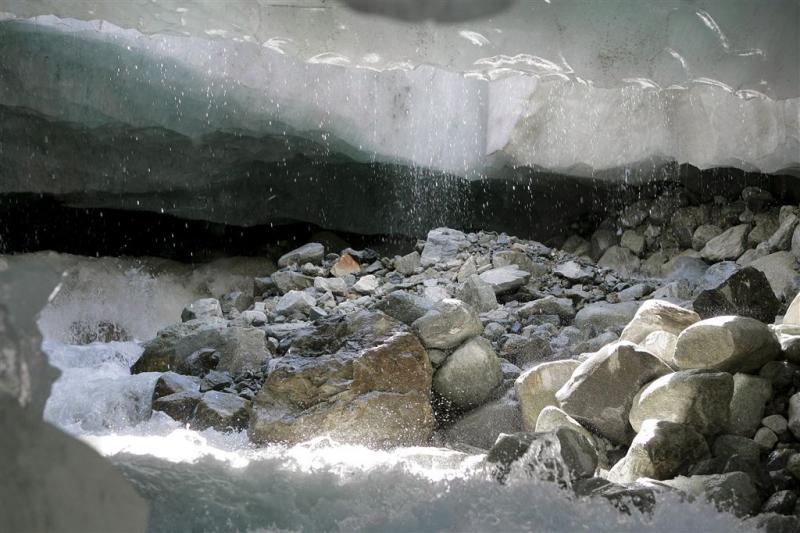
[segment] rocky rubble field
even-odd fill
[[[747,187],[735,202],[718,197],[695,205],[687,192],[673,189],[653,201],[640,201],[605,221],[590,237],[572,236],[558,249],[501,234],[436,228],[408,254],[387,259],[368,249],[331,251],[319,243],[309,243],[280,257],[276,273],[255,279],[253,294],[233,293],[196,301],[185,307],[180,322],[164,329],[148,342],[131,372],[163,372],[153,393],[153,409],[198,428],[246,429],[253,443],[296,443],[321,434],[374,446],[431,444],[487,454],[486,463],[501,484],[520,475],[552,479],[580,495],[601,495],[629,513],[631,504],[647,512],[662,492],[710,500],[720,508],[774,530],[797,531],[800,526],[800,302],[797,261],[800,250],[800,212],[796,206],[780,206],[763,190]]]

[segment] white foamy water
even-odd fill
[[[151,504],[150,530],[155,531],[570,531],[729,531],[741,526],[737,520],[700,503],[679,503],[674,496],[662,496],[652,516],[620,513],[603,499],[576,499],[553,484],[529,479],[514,479],[504,486],[495,482],[480,465],[482,457],[436,447],[413,447],[383,450],[340,444],[323,437],[291,447],[273,446],[258,448],[250,444],[244,432],[223,434],[213,430],[196,431],[150,409],[150,399],[158,373],[130,375],[129,368],[143,350],[138,342],[114,342],[75,346],[63,341],[57,328],[51,330],[43,346],[52,364],[62,371],[45,409],[45,419],[88,443],[120,469]],[[112,309],[120,292],[96,285],[88,295],[75,288],[44,313],[50,328],[82,319],[77,302],[90,303],[90,309]],[[184,293],[168,284],[185,282],[122,269],[116,279],[112,274],[98,278],[98,284],[139,284],[143,275],[167,296]],[[117,315],[123,327],[141,323],[141,317]],[[179,309],[186,302],[169,302],[167,306]],[[127,307],[139,314],[138,305]],[[122,301],[115,308],[126,308]]]

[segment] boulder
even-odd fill
[[[460,231],[448,228],[437,228],[429,231],[427,237],[420,260],[421,267],[433,266],[445,263],[456,258],[459,252],[468,247],[469,243],[464,233]]]
[[[223,315],[219,300],[212,298],[204,298],[195,301],[184,308],[181,314],[181,321],[186,322],[196,319],[215,318],[221,318]]]
[[[631,425],[636,431],[640,430],[647,419],[665,420],[691,426],[701,434],[715,434],[724,429],[728,421],[730,405],[734,387],[734,381],[731,375],[723,372],[715,373],[696,371],[680,371],[662,376],[641,389],[633,399],[629,417]]]
[[[592,280],[595,274],[592,268],[583,265],[574,260],[570,260],[556,265],[553,269],[553,273],[564,278],[574,282],[588,282]]]
[[[405,325],[380,312],[361,311],[344,317],[321,320],[318,325],[295,332],[286,355],[271,362],[268,374],[261,389],[256,396],[250,419],[249,435],[255,443],[277,442],[295,443],[326,434],[337,440],[379,446],[424,444],[432,433],[434,421],[429,397],[432,369],[424,348]]]
[[[622,247],[627,249],[635,255],[639,257],[643,254],[645,247],[645,237],[635,230],[629,229],[624,232],[620,240],[620,243]]]
[[[325,252],[324,246],[319,243],[312,242],[304,245],[285,254],[279,258],[277,264],[279,268],[284,268],[293,264],[302,265],[307,263],[320,264],[324,258]]]
[[[747,223],[732,227],[708,241],[700,252],[703,259],[714,262],[728,260],[736,260],[746,249],[747,236],[751,227]]]
[[[541,363],[520,375],[515,382],[515,391],[522,414],[523,426],[526,430],[531,431],[535,429],[539,415],[545,407],[558,405],[555,394],[570,378],[580,363],[574,360],[561,360],[551,362]]]
[[[407,276],[412,275],[421,264],[421,255],[416,251],[414,251],[401,257],[395,258],[394,265],[395,270],[399,273]]]
[[[665,331],[677,336],[689,326],[700,320],[700,316],[696,313],[663,300],[648,300],[641,305],[632,319],[625,328],[620,336],[620,340],[625,340],[635,343],[640,343],[646,339],[649,334],[658,331]]]
[[[779,251],[760,258],[750,263],[749,266],[758,270],[764,273],[773,291],[778,298],[783,300],[787,299],[797,291],[799,281],[800,283],[796,258],[792,253],[784,251]]]
[[[799,220],[797,216],[793,214],[790,214],[783,219],[775,233],[771,235],[767,242],[767,247],[769,251],[785,251],[790,249],[794,232],[797,226]]]
[[[204,394],[198,403],[191,421],[192,426],[201,430],[209,428],[213,428],[219,431],[238,430],[246,429],[248,423],[250,402],[234,394],[216,391],[209,391]]]
[[[654,355],[641,349],[633,343],[623,341],[608,345],[590,357],[576,368],[571,377],[563,387],[557,391],[556,396],[561,408],[568,414],[579,421],[588,424],[604,436],[616,443],[628,444],[633,436],[633,431],[628,421],[628,417],[634,398],[643,385],[663,375],[670,373],[671,369]]]
[[[534,431],[538,433],[555,431],[561,428],[568,428],[580,434],[589,442],[597,444],[598,440],[592,433],[583,427],[580,423],[556,406],[550,405],[541,410],[535,425]]]
[[[618,303],[596,302],[585,306],[575,315],[575,325],[581,329],[597,333],[610,329],[622,328],[632,320],[641,304],[640,302],[622,302]]]
[[[210,371],[214,369],[218,366],[221,355],[215,348],[203,348],[192,353],[185,359],[178,364],[177,369],[177,373],[189,376],[204,376]]]
[[[795,364],[800,364],[800,335],[780,335],[780,341],[784,359],[789,362]]]
[[[700,321],[687,328],[679,335],[675,350],[674,364],[681,369],[709,369],[733,372],[751,372],[757,370],[766,363],[776,358],[780,352],[780,345],[774,333],[764,324],[752,318],[732,316],[721,316]]]
[[[526,284],[532,275],[529,272],[522,270],[515,266],[504,266],[506,267],[494,268],[480,274],[480,279],[489,284],[497,295],[512,292]]]
[[[500,268],[510,266],[514,266],[533,275],[540,275],[546,272],[547,268],[542,265],[535,263],[525,252],[517,250],[503,250],[492,253],[492,265],[496,268]]]
[[[752,437],[760,426],[764,413],[766,404],[772,396],[772,387],[770,381],[763,378],[742,373],[738,373],[733,376],[734,386],[730,405],[730,417],[725,432],[731,434]]]
[[[783,320],[783,324],[800,326],[800,293],[797,293],[793,298],[784,316]]]
[[[293,290],[301,291],[314,285],[314,278],[295,271],[284,270],[276,272],[271,275],[271,278],[280,294],[285,294]]]
[[[152,405],[153,411],[158,411],[163,412],[175,420],[184,423],[190,420],[202,396],[199,391],[187,391],[189,390],[158,397],[154,399]]]
[[[597,265],[602,268],[608,268],[613,270],[622,276],[627,277],[632,277],[640,271],[641,263],[638,257],[628,249],[621,246],[612,246],[603,253],[601,258],[597,261]]]
[[[366,295],[374,293],[379,287],[379,282],[377,277],[371,274],[363,276],[352,286],[354,291],[360,294],[366,294]]]
[[[575,316],[575,310],[572,301],[568,298],[560,298],[550,295],[526,303],[518,309],[517,313],[520,318],[528,318],[538,315],[556,315],[562,320],[569,320]]]
[[[659,331],[650,332],[643,342],[638,343],[643,349],[655,355],[671,368],[673,367],[673,357],[677,340],[677,335],[666,331]]]
[[[710,456],[710,451],[704,437],[691,426],[664,420],[647,419],[642,425],[624,457],[612,467],[608,475],[609,480],[616,483],[631,483],[640,478],[650,478],[660,480],[671,478],[685,470],[691,465]]]
[[[697,251],[701,251],[710,240],[721,234],[723,230],[717,226],[712,224],[703,224],[696,228],[691,238],[691,247]]]
[[[220,304],[223,314],[228,315],[235,310],[237,312],[242,312],[247,310],[252,305],[254,300],[251,295],[241,291],[234,291],[226,294],[220,299]]]
[[[470,338],[481,334],[483,327],[477,314],[473,309],[459,299],[445,299],[436,303],[431,310],[413,322],[412,327],[426,347],[442,349],[454,348]]]
[[[457,407],[464,409],[480,405],[487,401],[495,390],[503,382],[503,376],[499,359],[492,348],[491,343],[482,337],[474,337],[455,350],[444,362],[439,368],[433,378],[433,390],[439,395]]]
[[[427,299],[404,291],[393,291],[376,304],[377,308],[386,314],[408,325],[410,325],[433,308],[433,303]]]
[[[358,274],[361,270],[361,266],[357,259],[349,254],[344,254],[339,257],[331,267],[330,272],[332,276],[338,277],[342,277],[353,274]]]
[[[523,430],[519,404],[511,398],[507,396],[481,406],[467,413],[444,431],[444,435],[448,442],[465,444],[489,450],[501,433],[516,433]]]
[[[529,336],[512,334],[507,336],[500,350],[500,356],[510,361],[519,366],[525,366],[531,363],[539,362],[547,358],[553,354],[549,339],[542,335],[532,334]]]
[[[491,285],[486,282],[477,275],[472,274],[459,287],[456,293],[457,298],[465,302],[480,313],[490,311],[498,307],[498,304],[495,292]]]
[[[771,323],[780,309],[780,304],[766,276],[761,271],[749,266],[734,271],[728,276],[719,280],[719,283],[711,287],[707,286],[694,300],[693,309],[703,318],[724,315],[732,315],[747,316],[766,323]]]
[[[787,415],[788,429],[796,439],[800,440],[800,391],[791,396],[788,403],[788,411]]]
[[[741,517],[758,512],[761,506],[761,500],[755,485],[748,475],[742,472],[732,472],[723,474],[697,475],[687,477],[683,476],[661,482],[694,497],[704,499],[715,504],[719,510],[732,512],[737,516]]]
[[[342,296],[347,295],[347,285],[344,279],[336,277],[329,278],[319,277],[314,277],[314,288],[321,292],[330,292],[335,295]]]
[[[749,438],[737,435],[724,434],[719,436],[714,440],[713,449],[713,456],[727,461],[736,456],[753,464],[757,463],[762,453],[761,447],[753,440]]]
[[[181,392],[195,392],[199,391],[200,383],[200,379],[196,377],[183,375],[172,372],[164,372],[158,379],[155,384],[152,398],[155,400],[162,397]]]
[[[282,296],[278,302],[275,308],[276,313],[287,317],[300,316],[306,315],[316,303],[315,298],[306,292],[302,291],[291,290]]]
[[[617,235],[613,231],[605,229],[599,229],[593,233],[590,239],[590,251],[592,259],[597,260],[611,247],[617,245],[618,241]]]

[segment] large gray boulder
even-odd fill
[[[503,376],[500,362],[489,341],[481,337],[474,337],[455,350],[444,362],[437,371],[433,379],[433,391],[459,408],[468,408],[480,405],[487,401],[503,380]]]
[[[489,284],[497,295],[512,292],[526,284],[532,275],[528,272],[521,269],[514,265],[504,266],[505,267],[494,268],[480,274],[480,279]]]
[[[277,303],[275,310],[276,313],[287,317],[300,316],[307,314],[316,303],[315,298],[311,295],[304,291],[291,290],[282,296]]]
[[[780,343],[768,326],[752,318],[733,316],[720,316],[698,322],[689,327],[679,335],[675,350],[674,364],[681,369],[709,369],[733,372],[750,372],[758,370],[766,363],[776,358],[780,352]]]
[[[746,251],[747,238],[750,228],[749,224],[742,224],[733,227],[708,241],[700,252],[703,259],[714,262],[729,260],[735,260]]]
[[[557,406],[556,392],[568,381],[580,363],[575,360],[562,360],[550,362],[541,363],[520,375],[515,382],[515,391],[522,414],[523,425],[526,430],[531,431],[535,430],[538,418],[542,410],[548,406]]]
[[[681,371],[665,375],[650,383],[637,393],[632,403],[629,419],[633,429],[639,432],[647,419],[666,420],[671,422],[689,425],[702,434],[715,434],[724,429],[728,421],[730,404],[734,388],[733,376],[726,373],[714,373],[698,371]]]
[[[730,416],[725,431],[727,433],[749,437],[753,437],[761,424],[766,404],[772,396],[772,387],[770,381],[764,378],[742,373],[738,373],[733,376],[734,385],[732,398],[730,404]]]
[[[710,451],[704,437],[691,426],[664,420],[647,419],[642,425],[639,432],[631,444],[625,456],[613,466],[608,475],[609,480],[616,483],[632,483],[641,478],[648,478],[660,480],[671,478],[689,466],[709,456]]]
[[[234,394],[217,391],[209,391],[204,394],[198,403],[190,424],[198,429],[214,428],[219,431],[240,430],[245,429],[248,423],[250,402]]]
[[[408,325],[410,325],[433,308],[433,302],[423,297],[404,291],[395,291],[390,293],[377,303],[376,307],[388,315]]]
[[[420,260],[421,267],[434,266],[455,259],[459,252],[468,247],[469,243],[464,233],[460,231],[448,228],[437,228],[429,231],[427,237]]]
[[[576,368],[568,382],[555,394],[561,408],[568,414],[581,422],[587,423],[601,434],[614,442],[621,444],[629,444],[633,436],[633,431],[628,421],[628,417],[634,397],[644,384],[671,372],[670,367],[650,353],[627,341],[623,341],[610,344],[594,354]]]
[[[337,440],[378,446],[411,445],[425,443],[433,431],[434,419],[429,397],[432,371],[427,354],[417,338],[401,323],[380,312],[363,311],[345,317],[320,321],[319,325],[295,332],[286,355],[271,362],[264,384],[256,396],[250,418],[249,435],[257,443],[295,443],[326,434]]]
[[[797,259],[791,252],[783,251],[779,251],[757,259],[748,265],[764,273],[773,291],[777,297],[784,300],[790,298],[796,291],[800,282],[800,272],[798,269]]]
[[[219,301],[215,298],[203,298],[193,302],[184,308],[181,314],[181,321],[186,322],[196,319],[215,318],[221,318],[223,315],[222,309]]]
[[[498,307],[498,304],[495,292],[491,285],[486,282],[477,275],[473,274],[466,279],[459,287],[456,293],[457,298],[465,302],[480,313],[490,311]]]
[[[665,331],[677,336],[689,326],[700,320],[700,316],[696,313],[666,301],[654,299],[646,301],[639,307],[634,316],[622,332],[619,340],[626,340],[635,343],[642,343],[650,333],[657,331]]]
[[[575,315],[575,326],[596,333],[600,333],[608,329],[613,329],[622,328],[632,320],[641,304],[639,301],[614,303],[602,302],[591,303],[585,306]]]
[[[780,304],[766,276],[761,271],[749,266],[729,273],[730,275],[719,280],[717,284],[703,290],[694,300],[693,309],[703,318],[724,315],[735,315],[751,317],[766,323],[771,323],[780,309]]]
[[[443,299],[435,304],[432,309],[413,322],[412,327],[424,345],[429,348],[445,349],[454,348],[470,338],[482,333],[483,327],[477,314],[473,309],[461,300],[453,299]]]
[[[606,250],[597,262],[599,267],[612,269],[624,277],[631,277],[640,271],[641,264],[640,260],[635,254],[625,247],[615,245]]]
[[[320,264],[324,258],[325,250],[323,244],[312,242],[304,245],[285,254],[279,258],[277,264],[279,268],[284,268],[294,264],[302,265],[306,263]]]

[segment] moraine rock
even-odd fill
[[[800,219],[794,214],[790,214],[784,218],[777,230],[770,237],[767,241],[767,248],[770,252],[779,251],[785,251],[790,249],[794,232]]]
[[[749,438],[736,435],[725,434],[715,437],[712,450],[714,457],[718,457],[727,461],[736,456],[752,463],[757,463],[761,455],[762,451],[761,447],[753,440]]]
[[[164,372],[158,379],[155,384],[152,398],[155,400],[162,397],[181,392],[198,392],[200,385],[200,379],[196,377],[183,375],[172,372]]]
[[[517,250],[503,250],[495,252],[492,256],[492,264],[495,268],[499,268],[513,266],[525,271],[535,276],[544,274],[547,270],[544,266],[536,263],[524,252]]]
[[[349,254],[342,254],[332,266],[330,270],[331,275],[337,277],[344,277],[348,275],[360,273],[361,269],[361,266],[357,259]]]
[[[158,411],[163,412],[175,420],[184,423],[189,421],[194,413],[196,408],[202,397],[199,391],[191,391],[187,390],[159,397],[153,400],[152,405],[153,411]]]
[[[696,298],[692,308],[703,318],[724,315],[732,315],[747,316],[766,323],[771,323],[780,309],[780,304],[773,291],[766,276],[760,271],[752,267],[747,267],[731,272],[729,276],[719,280],[718,285],[707,287]]]
[[[561,249],[566,252],[578,256],[590,256],[591,247],[590,242],[578,235],[572,235],[565,240],[566,241],[562,244]]]
[[[784,251],[779,251],[760,258],[750,263],[749,266],[758,270],[764,273],[775,295],[780,299],[787,299],[796,292],[800,281],[800,276],[798,272],[797,260],[792,253]]]
[[[608,268],[613,270],[623,277],[632,277],[640,271],[641,263],[638,257],[629,250],[621,246],[612,246],[605,251],[602,256],[597,262],[597,265],[602,268]]]
[[[698,371],[680,371],[665,375],[651,382],[637,393],[632,402],[629,419],[634,430],[639,431],[646,420],[651,419],[662,420],[689,425],[702,434],[715,434],[722,430],[728,422],[730,405],[734,387],[733,377],[726,373],[714,373]]]
[[[510,394],[504,397],[481,406],[467,413],[443,432],[445,437],[450,443],[461,443],[487,450],[492,447],[498,436],[502,433],[516,433],[523,430],[519,406]]]
[[[665,331],[678,336],[684,329],[700,320],[700,316],[696,313],[663,300],[648,300],[641,305],[632,319],[625,328],[620,336],[620,340],[625,340],[635,343],[640,343],[646,339],[649,334],[658,331]]]
[[[608,329],[622,328],[632,320],[641,304],[640,302],[622,302],[618,303],[596,302],[585,306],[575,315],[575,326],[581,329],[596,333],[602,332]]]
[[[512,292],[526,284],[532,275],[529,272],[522,270],[515,266],[504,266],[506,267],[495,268],[479,274],[480,279],[489,284],[497,295]]]
[[[710,240],[720,235],[724,231],[716,225],[710,224],[703,224],[696,228],[691,238],[691,247],[697,251],[701,251]]]
[[[608,345],[591,356],[577,367],[569,380],[556,394],[560,407],[568,414],[582,423],[587,423],[601,434],[616,443],[627,444],[631,441],[633,434],[628,418],[634,397],[644,384],[671,372],[670,368],[655,356],[639,348],[631,342],[622,341]]]
[[[798,292],[793,298],[784,316],[783,320],[783,324],[800,326],[800,292]]]
[[[568,298],[560,298],[550,295],[542,298],[526,303],[518,309],[517,314],[522,318],[529,318],[536,315],[556,315],[562,320],[567,321],[571,319],[576,315],[572,301]]]
[[[593,233],[590,239],[590,251],[592,259],[597,260],[610,248],[618,244],[618,240],[617,235],[612,231],[605,229],[599,229]]]
[[[728,260],[735,260],[745,252],[746,248],[746,240],[751,226],[746,224],[742,224],[729,229],[708,241],[700,253],[703,259],[714,262]]]
[[[552,350],[549,339],[541,335],[533,334],[531,336],[511,334],[507,336],[500,350],[500,356],[520,366],[525,366],[531,363],[542,361],[552,355]]]
[[[240,312],[245,311],[252,306],[254,301],[252,296],[241,291],[235,291],[225,294],[220,300],[220,304],[223,314],[228,315],[235,311]]]
[[[639,432],[632,442],[625,456],[613,466],[608,475],[609,480],[616,483],[631,483],[640,478],[649,478],[660,480],[671,478],[683,471],[690,465],[710,456],[710,451],[704,437],[691,426],[664,420],[648,419],[643,423]]]
[[[800,391],[791,396],[788,403],[788,410],[787,419],[789,431],[793,434],[796,439],[800,440]]]
[[[246,429],[248,423],[250,402],[234,394],[216,391],[209,391],[204,394],[198,403],[191,421],[191,425],[200,430],[213,428],[219,431],[238,430]]]
[[[491,343],[482,337],[474,337],[462,345],[451,354],[447,358],[437,371],[433,378],[433,390],[456,407],[464,409],[481,405],[488,400],[502,382],[503,378],[500,361],[492,348]]]
[[[731,434],[752,437],[761,424],[766,404],[772,396],[772,385],[767,379],[742,373],[738,373],[733,376],[734,386],[732,398],[730,404],[730,416],[725,432]]]
[[[523,425],[526,430],[531,431],[535,429],[539,415],[546,406],[557,406],[558,404],[555,394],[570,378],[580,363],[574,360],[561,360],[539,364],[520,375],[515,382],[515,390],[522,414]]]
[[[474,310],[462,301],[455,299],[444,299],[434,305],[432,309],[412,323],[412,327],[424,345],[430,348],[446,349],[453,348],[470,338],[481,334],[483,327],[477,314]]]
[[[704,499],[715,504],[718,509],[731,512],[740,517],[758,512],[761,506],[761,501],[756,487],[748,475],[742,472],[731,472],[726,474],[697,475],[688,477],[682,476],[670,480],[662,481],[662,483],[695,497]]]
[[[376,307],[388,315],[408,325],[410,325],[433,308],[433,302],[425,298],[403,291],[393,291],[377,303]]]
[[[553,271],[555,274],[575,282],[591,282],[594,278],[594,272],[590,267],[582,265],[576,261],[571,260],[554,266]]]
[[[216,318],[222,318],[223,314],[219,300],[212,298],[204,298],[195,301],[184,308],[181,314],[181,318],[182,322],[186,322],[197,319]]]
[[[321,292],[330,292],[335,295],[342,296],[347,295],[347,285],[344,279],[336,277],[331,278],[315,277],[314,280],[314,288]]]
[[[622,247],[628,250],[638,257],[641,257],[645,248],[645,237],[638,232],[630,229],[624,232],[620,240],[620,243]]]
[[[285,316],[290,317],[307,315],[310,310],[316,303],[314,297],[303,291],[292,290],[283,295],[278,302],[275,308],[275,313]]]
[[[421,267],[433,266],[445,263],[450,260],[455,259],[459,252],[468,247],[469,243],[464,233],[460,231],[448,228],[438,228],[428,231],[427,238],[421,256]]]
[[[268,374],[261,389],[256,396],[250,420],[249,435],[255,443],[277,442],[295,443],[324,434],[341,441],[382,446],[402,444],[410,445],[425,443],[433,431],[434,418],[429,398],[432,372],[428,356],[417,338],[401,323],[380,312],[361,311],[344,317],[324,320],[317,326],[296,332],[286,355],[271,362]]]
[[[498,304],[495,292],[491,285],[486,282],[477,275],[471,275],[460,285],[456,293],[457,298],[465,302],[480,313],[490,311],[497,308]]]
[[[358,293],[367,295],[373,293],[377,290],[379,286],[379,282],[376,276],[369,274],[360,278],[353,286],[353,290]]]
[[[673,358],[676,342],[677,344],[677,335],[666,331],[659,330],[650,333],[639,345],[645,350],[655,355],[666,364],[672,368],[673,366]]]
[[[278,260],[277,264],[279,268],[284,268],[293,264],[302,265],[306,263],[319,264],[322,262],[325,252],[323,244],[311,242],[304,245],[281,256]]]
[[[421,255],[416,251],[414,251],[402,257],[397,257],[394,262],[394,269],[401,274],[408,276],[413,274],[420,265],[421,263]]]
[[[285,270],[276,272],[271,275],[271,278],[280,294],[285,294],[293,290],[301,291],[314,285],[314,278],[297,272]]]
[[[681,369],[709,369],[733,372],[751,372],[759,369],[766,363],[776,358],[780,352],[780,345],[775,335],[767,325],[748,317],[722,316],[700,321],[687,328],[679,335],[675,350],[674,364]]]

